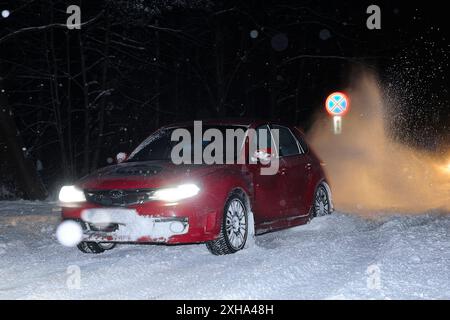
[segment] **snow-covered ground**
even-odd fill
[[[59,219],[58,209],[53,203],[20,201],[14,202],[0,201],[0,299],[100,299],[104,298],[155,299],[343,299],[367,298],[382,299],[450,298],[450,216],[436,213],[415,216],[399,215],[383,215],[373,219],[365,219],[352,215],[337,212],[330,216],[316,219],[308,225],[257,237],[255,246],[233,255],[225,256],[212,256],[203,245],[172,246],[138,245],[122,245],[113,250],[100,255],[86,255],[73,248],[65,248],[56,241],[55,232]],[[77,290],[77,270],[80,270],[80,288]]]

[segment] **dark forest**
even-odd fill
[[[370,31],[366,26],[368,2],[343,3],[307,1],[239,1],[179,0],[133,1],[111,0],[99,1],[21,0],[8,2],[0,1],[0,10],[9,9],[9,17],[0,17],[0,198],[44,199],[63,183],[68,183],[112,162],[117,151],[129,152],[157,128],[170,123],[196,119],[219,118],[249,118],[280,119],[308,131],[316,113],[321,112],[326,95],[333,90],[345,88],[351,74],[363,68],[374,70],[386,82],[395,85],[404,106],[395,117],[398,139],[423,149],[434,151],[448,143],[449,130],[448,91],[448,41],[443,35],[445,17],[432,9],[422,9],[390,2],[382,3],[382,29]],[[66,10],[71,3],[81,7],[81,29],[68,29],[66,23],[69,15]]]

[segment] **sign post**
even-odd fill
[[[334,134],[341,134],[342,130],[342,117],[340,116],[334,116],[333,118],[333,122]]]
[[[328,96],[326,100],[325,105],[327,111],[333,118],[333,124],[334,134],[341,134],[342,130],[342,116],[348,112],[350,103],[349,104],[349,99],[345,93],[339,92],[333,92]]]

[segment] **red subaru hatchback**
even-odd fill
[[[113,248],[116,243],[163,243],[167,244],[206,243],[208,250],[217,255],[233,253],[244,248],[249,236],[307,223],[311,218],[331,213],[333,209],[330,189],[320,162],[300,131],[296,128],[274,122],[237,120],[203,121],[199,130],[196,125],[200,122],[178,124],[161,128],[145,140],[128,156],[118,157],[118,164],[103,168],[83,178],[72,186],[64,186],[59,193],[63,220],[74,220],[82,226],[82,238],[77,247],[85,253],[99,253]],[[239,132],[244,134],[241,139],[218,139],[219,134],[229,137],[228,132]],[[177,143],[175,137],[185,134],[194,133],[194,139]],[[216,161],[201,158],[208,149]],[[211,152],[212,141],[219,142]],[[208,133],[214,132],[214,140]],[[177,158],[181,153],[183,162]],[[223,145],[227,151],[219,150]]]

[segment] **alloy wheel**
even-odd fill
[[[233,199],[229,204],[227,211],[225,223],[226,231],[229,243],[234,250],[240,250],[245,243],[247,234],[247,220],[245,208],[244,204],[238,199]]]
[[[325,215],[329,214],[330,211],[329,200],[328,194],[323,185],[320,185],[317,190],[315,195],[314,204],[314,217],[324,216]]]

